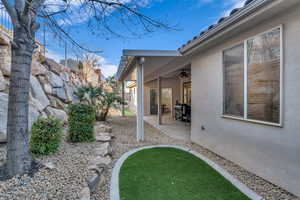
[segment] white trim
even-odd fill
[[[224,21],[220,23],[215,25],[212,29],[208,30],[202,35],[198,35],[196,40],[191,40],[190,44],[189,42],[188,44],[187,42],[185,46],[180,47],[180,52],[184,55],[186,55],[193,52],[203,44],[206,42],[211,42],[209,41],[216,39],[211,37],[219,37],[223,35],[226,30],[231,30],[244,20],[245,21],[250,15],[252,13],[256,12],[257,10],[266,6],[273,2],[276,3],[275,0],[257,0],[244,7],[235,14],[231,16],[228,16]],[[280,2],[281,1],[277,1],[277,3]]]
[[[159,76],[158,75],[157,82],[157,94],[158,94],[157,96],[158,100],[157,98],[158,110],[157,114],[158,120],[158,125],[161,125],[162,123],[162,119],[161,106],[162,92],[161,94],[162,84],[162,78]]]
[[[159,56],[164,57],[174,57],[181,56],[180,52],[176,50],[148,50],[128,49],[124,49],[123,52],[123,56],[124,56],[145,57]]]
[[[124,81],[121,82],[122,88],[122,98],[123,104],[121,105],[122,109],[122,117],[125,117],[125,103],[124,105],[125,99],[125,85]]]
[[[281,30],[282,30],[283,26],[282,24],[278,25],[266,30],[267,31],[259,32],[259,33],[249,37],[243,40],[247,40],[246,41],[255,39],[257,36],[260,36],[273,31],[278,28]]]
[[[141,101],[142,101],[141,106],[141,113],[142,119],[141,126],[140,141],[144,141],[144,112],[145,114],[144,109],[144,62],[140,64],[141,70],[141,76],[142,74],[141,79],[142,84],[141,91],[142,96]]]
[[[283,26],[282,24],[280,25],[272,28],[267,30],[267,31],[262,32],[250,37],[243,40],[244,46],[244,117],[233,116],[225,114],[224,113],[224,109],[225,103],[224,99],[225,95],[225,83],[224,62],[224,53],[225,51],[235,47],[236,45],[226,48],[225,47],[222,51],[223,58],[222,56],[223,74],[223,109],[222,116],[223,118],[234,119],[247,122],[251,122],[264,125],[274,126],[283,128],[283,73],[283,61],[284,57],[283,46]],[[248,41],[251,40],[255,39],[257,37],[278,29],[279,28],[280,30],[280,98],[279,102],[280,104],[279,119],[279,123],[274,123],[260,120],[256,120],[248,119]],[[236,44],[240,44],[243,42],[240,42]]]
[[[234,116],[228,115],[223,114],[221,117],[224,118],[230,119],[237,120],[245,122],[249,122],[257,124],[272,126],[277,127],[283,128],[283,126],[277,123],[273,123],[264,121],[254,120],[249,119],[245,119],[241,117]]]
[[[284,124],[283,119],[284,99],[283,101],[284,91],[284,72],[284,51],[283,40],[284,36],[283,34],[284,28],[282,23],[279,27],[280,27],[280,124],[282,128]]]
[[[224,57],[225,51],[233,49],[239,46],[242,46],[242,44],[244,49],[245,47],[244,41],[242,42],[237,42],[232,45],[229,47],[224,48],[220,51],[222,51],[222,69],[223,77],[222,75],[223,81],[222,80],[223,84],[223,101],[222,99],[223,104],[222,113],[221,115],[224,115],[225,111],[225,88],[226,84],[224,83],[226,83],[225,78],[225,72]],[[244,60],[244,65],[245,65],[245,58]],[[245,66],[244,66],[244,70],[245,70]],[[244,55],[245,57],[245,52]],[[243,84],[245,85],[244,82]],[[245,104],[245,99],[244,102]],[[244,89],[245,91],[245,88]]]
[[[110,200],[120,200],[119,181],[119,176],[121,167],[128,157],[139,151],[146,149],[159,148],[173,148],[188,152],[200,159],[206,163],[210,166],[226,179],[232,183],[235,187],[248,197],[253,200],[263,200],[263,197],[260,196],[253,191],[244,184],[234,177],[229,173],[217,164],[212,161],[203,155],[188,148],[178,146],[168,145],[159,145],[155,146],[147,146],[135,149],[132,150],[122,155],[115,164],[112,173],[110,188]]]
[[[247,119],[248,117],[248,49],[247,40],[245,40],[244,43],[244,70],[243,68],[244,72],[244,78],[243,76],[244,84],[244,119]]]
[[[142,58],[141,59],[137,65],[137,141],[143,141],[144,139],[144,72]]]

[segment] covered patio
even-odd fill
[[[152,115],[153,116],[144,116],[144,121],[156,128],[165,134],[173,138],[185,141],[190,141],[190,135],[191,129],[190,124],[186,124],[183,122],[177,121],[167,116],[163,116],[162,119],[162,123],[160,124],[157,123],[157,117]]]
[[[137,125],[137,141],[144,141],[144,121],[157,128],[164,133],[174,138],[186,141],[190,141],[191,96],[191,73],[189,59],[180,55],[179,51],[161,50],[124,50],[117,75],[118,82],[122,83],[123,99],[125,96],[125,86],[130,85],[131,91],[134,91],[134,97],[128,99],[135,101],[134,103],[130,103],[130,105],[136,105]],[[125,106],[123,106],[123,117],[125,114]]]

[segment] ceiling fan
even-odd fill
[[[182,79],[184,79],[189,77],[189,73],[184,69],[183,68],[179,74],[179,77]]]

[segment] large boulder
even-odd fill
[[[43,89],[40,83],[36,77],[32,76],[31,76],[30,80],[32,92],[33,97],[39,101],[42,106],[43,110],[44,109],[51,104],[50,103],[50,102]]]
[[[42,113],[43,112],[45,108],[41,103],[41,102],[33,97],[32,96],[31,94],[30,97],[30,101],[34,106],[35,104],[35,106],[38,110],[38,111]]]
[[[8,105],[8,94],[2,93],[0,93],[0,132],[0,138],[6,138],[7,119]],[[40,116],[38,109],[34,103],[30,101],[29,104],[29,119],[28,124],[29,126],[29,130],[31,130],[32,123]]]
[[[63,121],[64,123],[67,122],[68,118],[68,117],[65,111],[63,110],[56,109],[51,107],[48,107],[47,109],[48,115],[52,116],[53,117],[57,118]]]
[[[49,97],[51,105],[51,107],[52,107],[64,110],[66,108],[66,104],[64,104],[61,100],[56,97],[50,95]]]
[[[48,76],[48,79],[49,81],[52,86],[52,87],[56,88],[60,88],[63,87],[64,84],[62,80],[59,76],[52,72],[49,72],[47,76]]]
[[[49,70],[57,74],[58,74],[63,71],[63,66],[52,59],[48,58],[47,59],[45,56],[44,61],[42,64],[47,66]]]
[[[61,100],[65,102],[68,102],[68,98],[66,92],[64,88],[53,88],[52,90],[52,94],[57,97]]]
[[[97,122],[95,126],[95,131],[98,133],[111,133],[112,131],[112,127],[104,122]]]
[[[69,74],[68,72],[61,72],[60,75],[60,77],[63,81],[68,82],[70,81]]]
[[[34,76],[42,75],[46,75],[47,74],[47,70],[46,67],[45,67],[39,62],[35,60],[32,61],[31,70],[31,74]]]
[[[66,83],[65,85],[65,89],[68,103],[69,102],[72,102],[73,101],[74,93],[74,88],[70,85]]]
[[[4,45],[9,46],[11,41],[11,36],[6,33],[5,31],[1,31],[0,34],[0,45]]]
[[[11,70],[11,62],[10,49],[8,45],[0,45],[0,69],[5,76],[10,76]]]
[[[31,130],[32,125],[41,115],[38,109],[38,108],[34,102],[30,101],[29,102],[29,119],[28,123],[30,132]]]
[[[47,83],[45,84],[44,85],[44,91],[48,94],[52,94],[53,93],[53,89],[51,85],[52,84]]]
[[[0,124],[0,143],[2,143],[6,142],[6,134],[7,118],[7,107],[8,99],[8,95],[4,93],[0,93]]]
[[[96,156],[92,158],[89,163],[90,165],[101,166],[104,164],[105,165],[109,165],[112,161],[111,157],[109,156],[104,156],[106,157],[100,156]]]
[[[46,73],[48,74],[45,76],[38,76],[38,79],[41,84],[43,87],[46,94],[52,94],[52,86],[49,81],[50,77],[49,79],[50,74]]]
[[[8,94],[2,93],[0,93],[0,106],[1,104],[0,109],[0,135],[2,134],[6,134],[7,118],[7,113],[8,109],[7,111],[8,99]]]
[[[95,148],[94,151],[96,156],[100,156],[104,157],[112,154],[112,149],[109,143],[110,142],[104,142],[106,143],[102,143],[99,148]]]
[[[0,91],[4,91],[6,88],[6,82],[2,73],[0,69]]]
[[[110,142],[112,139],[112,137],[108,135],[96,135],[95,138],[97,142]]]

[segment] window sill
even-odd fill
[[[281,128],[283,128],[283,125],[281,124],[274,123],[261,121],[257,120],[246,119],[238,117],[236,117],[228,115],[222,115],[222,118],[231,119],[240,121],[253,123],[263,125],[271,126]]]

